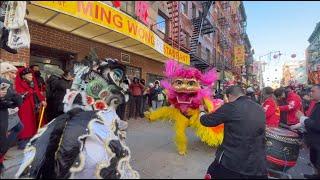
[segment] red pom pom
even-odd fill
[[[204,178],[206,180],[211,179],[211,175],[210,174],[206,174]]]
[[[87,101],[88,105],[93,105],[94,103],[94,98],[90,96],[87,96]]]
[[[106,103],[104,101],[100,100],[98,101],[96,101],[95,105],[94,105],[96,110],[103,110],[107,108],[108,107]]]

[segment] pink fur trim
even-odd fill
[[[212,69],[210,70],[203,75],[202,74],[201,81],[204,85],[211,86],[218,78],[218,74],[215,69]]]
[[[168,60],[165,64],[165,71],[164,73],[167,79],[161,81],[161,86],[165,88],[167,92],[168,101],[176,108],[180,109],[181,112],[186,113],[188,109],[192,108],[193,109],[197,109],[202,103],[204,98],[212,99],[212,87],[214,83],[218,78],[216,70],[212,69],[207,72],[203,74],[197,69],[193,67],[185,67],[174,60]],[[202,89],[197,92],[195,96],[189,94],[180,94],[175,91],[171,85],[171,81],[175,78],[180,78],[195,79],[199,81],[203,87]],[[178,96],[181,97],[189,96],[190,97],[192,96],[192,104],[182,104],[178,103],[177,98]]]

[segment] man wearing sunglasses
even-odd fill
[[[265,144],[264,136],[265,138],[265,113],[261,106],[246,97],[242,88],[238,86],[232,86],[225,91],[228,98],[228,103],[224,104],[223,106],[213,113],[207,114],[204,111],[205,107],[199,109],[202,111],[200,117],[201,124],[207,127],[213,127],[224,123],[224,139],[221,146],[217,149],[215,161],[208,167],[207,176],[209,176],[213,179],[234,179],[239,178],[244,179],[251,178],[258,179],[262,178],[267,179]]]

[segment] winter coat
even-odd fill
[[[200,117],[200,121],[203,126],[210,127],[214,127],[224,123],[224,138],[222,143],[219,147],[216,152],[215,160],[225,168],[243,175],[254,176],[263,176],[267,175],[267,166],[265,146],[265,114],[261,106],[249,99],[248,97],[242,96],[233,102],[227,103],[222,106],[213,113],[203,115]]]
[[[263,104],[263,107],[265,111],[266,117],[266,125],[269,126],[273,127],[277,127],[279,126],[280,116],[280,110],[276,102],[273,97],[268,97]]]
[[[307,132],[305,136],[307,143],[313,148],[317,149],[317,151],[320,151],[320,102],[316,102],[314,106],[309,117],[309,118],[304,121],[305,128]]]
[[[142,84],[138,83],[131,83],[129,87],[131,95],[134,96],[141,96],[143,94],[144,86]]]
[[[47,115],[48,121],[50,121],[55,118],[62,114],[63,114],[63,100],[66,93],[66,90],[71,88],[72,82],[72,81],[67,80],[64,78],[59,78],[51,76],[48,80],[47,83],[48,90],[47,95],[47,99],[48,109],[50,109],[50,111],[47,111]]]
[[[45,97],[41,94],[37,84],[36,80],[33,80],[33,87],[19,76],[20,72],[24,69],[20,69],[16,78],[16,84],[15,82],[17,94],[18,93],[25,96],[22,104],[19,108],[19,117],[24,127],[24,129],[20,132],[19,137],[19,139],[28,139],[32,137],[36,134],[37,130],[38,117],[37,116],[36,98],[38,99],[39,103],[45,100]]]
[[[150,96],[152,101],[158,101],[158,94],[164,93],[162,91],[164,90],[160,87],[156,88],[154,87],[150,89]]]
[[[315,100],[311,100],[308,108],[305,113],[306,116],[310,117],[313,109],[315,107],[316,103],[316,101]]]
[[[297,117],[296,118],[296,113],[299,111],[303,111],[302,102],[300,96],[293,92],[289,92],[286,100],[287,104],[288,105],[280,106],[280,111],[288,112],[287,113],[287,124],[289,125],[293,125],[298,123],[299,121]]]

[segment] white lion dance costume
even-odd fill
[[[124,130],[127,126],[126,122],[120,120],[115,111],[115,107],[126,99],[126,89],[120,88],[120,83],[125,75],[124,67],[114,61],[110,60],[100,61],[96,59],[90,60],[87,65],[81,64],[75,65],[75,69],[76,77],[73,83],[72,90],[68,90],[64,100],[64,105],[65,114],[58,117],[37,132],[39,133],[31,139],[25,150],[24,160],[15,178],[58,179],[75,178],[98,179],[96,178],[109,179],[128,179],[139,178],[139,174],[130,167],[130,150],[124,142],[125,136]]]
[[[165,74],[167,79],[161,82],[166,91],[168,100],[171,105],[170,107],[162,107],[152,112],[146,112],[145,115],[150,121],[163,120],[173,120],[175,127],[175,141],[179,154],[185,155],[187,150],[187,145],[186,128],[191,127],[194,129],[196,134],[202,141],[211,146],[217,146],[221,144],[223,139],[223,124],[219,126],[210,128],[202,126],[200,122],[199,111],[199,106],[204,104],[208,107],[208,111],[212,112],[222,105],[223,101],[212,99],[212,87],[217,77],[217,72],[213,69],[204,74],[202,74],[197,68],[187,68],[173,60],[168,60],[165,65]]]

